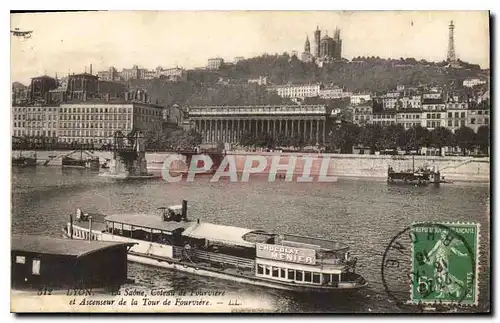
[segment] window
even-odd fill
[[[489,124],[489,118],[485,118],[484,121],[485,124]]]
[[[16,263],[21,264],[25,264],[25,257],[23,256],[16,256]]]
[[[460,123],[463,128],[465,125],[465,120],[461,120]]]
[[[266,266],[265,269],[265,275],[270,275],[270,269],[271,271],[270,267],[271,268],[270,266]]]
[[[305,271],[304,274],[304,281],[307,282],[312,282],[312,276],[311,272]]]
[[[297,269],[296,274],[295,280],[298,281],[303,281],[303,272],[298,270]]]
[[[33,259],[32,268],[32,274],[35,275],[40,275],[40,266],[41,264],[39,259]]]
[[[282,278],[286,278],[286,272],[284,268],[280,268],[280,277]]]
[[[459,113],[457,112],[456,111],[454,115],[456,119],[457,118],[459,117]]]
[[[272,276],[275,277],[279,277],[279,268],[275,267],[272,267]]]
[[[461,118],[465,118],[465,112],[461,112]]]
[[[470,121],[471,124],[475,124],[476,123],[476,119],[475,118],[471,118]]]
[[[295,270],[291,269],[288,269],[288,279],[291,280],[295,280]]]
[[[452,114],[453,116],[452,112],[448,112],[448,118],[452,118]]]
[[[258,264],[257,267],[257,272],[258,274],[262,274],[264,273],[264,269],[263,265]]]
[[[482,112],[484,111],[479,110],[478,113],[478,115],[482,115]]]
[[[452,125],[452,120],[448,120],[448,126],[451,127]]]
[[[320,273],[318,273],[314,272],[313,275],[313,283],[319,284],[320,282]]]

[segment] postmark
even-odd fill
[[[477,277],[479,253],[479,225],[475,223],[416,223],[398,233],[387,246],[384,253],[381,268],[382,279],[385,290],[394,302],[400,307],[415,305],[426,306],[426,305],[457,306],[478,305],[478,281]]]

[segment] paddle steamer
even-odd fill
[[[70,220],[62,230],[67,238],[74,239],[116,241],[138,243],[129,250],[128,260],[134,262],[245,283],[273,288],[303,292],[328,292],[340,290],[357,290],[367,285],[365,279],[355,272],[357,258],[351,257],[347,244],[327,240],[286,234],[278,234],[257,230],[192,221],[187,218],[187,202],[183,201],[182,205],[160,208],[160,215],[125,214],[104,216],[100,215],[79,215],[76,220],[70,214]]]

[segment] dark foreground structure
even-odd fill
[[[11,247],[11,276],[12,288],[116,288],[127,281],[127,251],[134,243],[75,240],[29,235],[12,236]]]

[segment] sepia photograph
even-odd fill
[[[491,314],[491,131],[490,11],[128,11],[10,12],[10,204],[10,309],[12,313],[109,313],[414,314]]]

